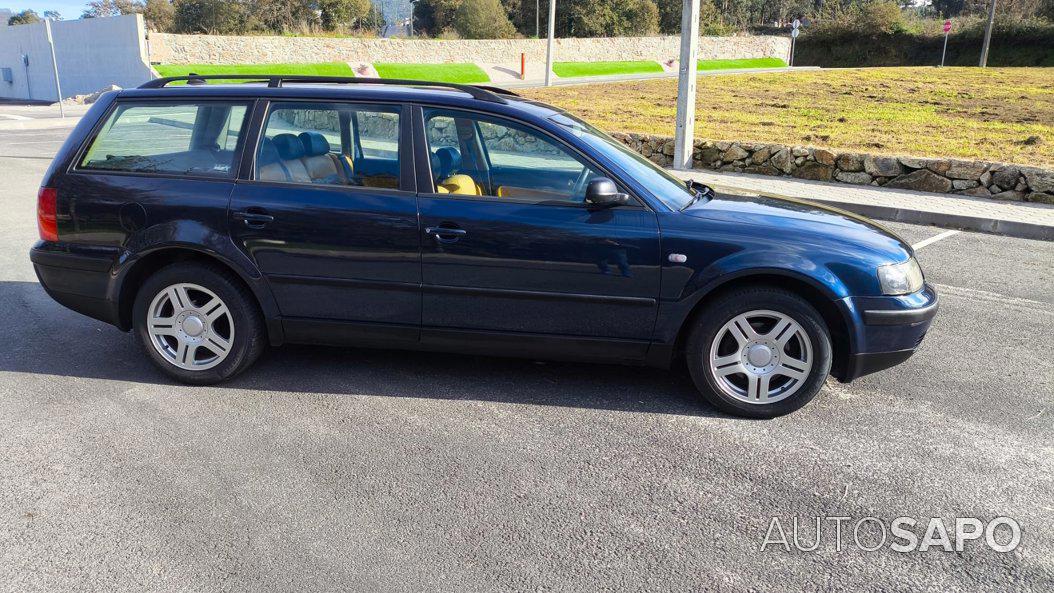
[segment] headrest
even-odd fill
[[[296,159],[302,157],[305,153],[304,146],[300,139],[295,135],[288,133],[284,133],[273,136],[273,142],[275,147],[282,160],[287,160]]]
[[[305,152],[309,156],[318,156],[328,154],[330,150],[330,145],[326,138],[321,133],[315,132],[308,132],[306,131],[299,134],[299,138],[304,147]]]
[[[439,177],[442,178],[450,176],[455,172],[460,169],[462,162],[460,152],[456,149],[452,147],[439,147],[434,153],[439,165]]]
[[[257,160],[257,166],[263,166],[270,165],[279,162],[281,159],[272,139],[264,137],[261,143]]]

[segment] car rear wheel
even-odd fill
[[[139,290],[133,307],[134,329],[148,357],[166,374],[183,382],[195,384],[215,383],[232,377],[251,365],[262,352],[266,337],[262,317],[251,294],[230,272],[216,267],[192,263],[177,263],[163,268],[148,278]]]
[[[723,411],[742,416],[765,418],[783,415],[799,409],[816,396],[830,372],[833,357],[830,336],[822,317],[806,300],[791,292],[772,288],[757,287],[726,293],[707,306],[700,314],[688,342],[686,355],[692,378],[700,392],[708,401]]]

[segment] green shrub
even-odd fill
[[[806,31],[798,40],[795,55],[795,66],[812,65],[830,67],[917,66],[940,64],[943,41],[942,20],[907,22],[908,27],[901,28],[889,23],[881,32],[869,32],[856,24],[826,22]],[[1054,23],[1041,20],[1024,21],[998,17],[994,27],[988,62],[989,66],[1054,66]],[[978,65],[986,21],[978,17],[955,19],[948,44],[946,62],[950,66],[969,66]]]
[[[504,11],[499,0],[462,0],[454,14],[453,28],[464,38],[471,39],[500,39],[514,37],[516,32],[514,27]]]

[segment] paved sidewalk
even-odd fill
[[[683,179],[691,178],[707,184],[722,192],[753,195],[761,194],[810,200],[834,206],[876,219],[943,226],[1025,238],[1054,241],[1054,206],[1033,203],[1007,202],[979,198],[896,189],[802,180],[792,178],[696,170],[670,172]]]

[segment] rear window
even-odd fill
[[[232,177],[238,141],[244,129],[248,107],[247,103],[209,102],[169,104],[145,103],[122,103],[112,112],[79,164],[79,169],[107,171],[225,177]]]

